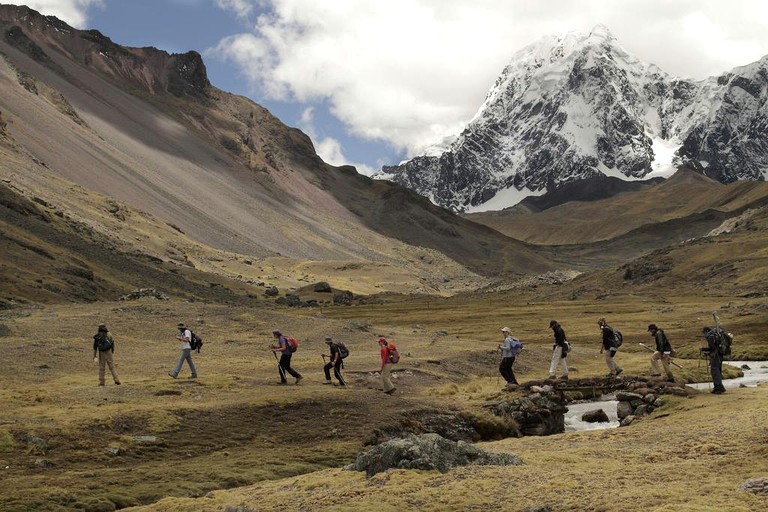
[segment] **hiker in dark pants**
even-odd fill
[[[189,379],[197,379],[197,372],[191,356],[191,344],[192,335],[191,330],[186,327],[184,323],[180,323],[176,325],[179,330],[179,335],[176,339],[180,341],[181,343],[182,354],[175,368],[168,375],[176,380],[186,360],[191,370],[191,375]]]
[[[507,389],[514,390],[518,384],[512,368],[515,360],[516,355],[515,348],[516,350],[515,340],[519,346],[519,341],[514,339],[511,335],[511,330],[508,326],[501,329],[504,339],[503,343],[498,345],[498,349],[501,350],[502,358],[499,367],[499,371],[507,383]]]
[[[598,318],[598,325],[601,330],[602,336],[602,343],[600,353],[604,355],[605,360],[608,367],[610,376],[617,376],[624,370],[618,366],[614,358],[617,352],[617,349],[615,345],[615,334],[613,329],[607,325],[605,318]]]
[[[276,329],[272,332],[274,338],[278,340],[278,345],[272,345],[273,353],[281,352],[279,363],[279,372],[281,384],[287,384],[286,373],[287,373],[296,378],[295,384],[298,384],[303,379],[302,375],[293,369],[291,367],[292,350],[288,343],[286,338],[282,334],[280,330]]]
[[[340,350],[338,345],[334,343],[330,336],[325,336],[325,343],[328,344],[330,351],[330,361],[324,365],[324,371],[326,380],[324,384],[328,385],[332,384],[330,373],[330,369],[333,368],[335,376],[340,386],[346,386],[345,382],[341,374],[341,369],[343,365],[343,361]]]
[[[725,392],[725,388],[722,381],[722,372],[723,358],[721,354],[715,331],[709,327],[704,327],[703,332],[704,336],[707,341],[707,347],[701,349],[701,353],[708,358],[710,370],[713,382],[713,389],[710,393],[721,394]]]
[[[114,352],[114,340],[111,334],[108,330],[105,324],[99,324],[97,333],[93,338],[94,361],[99,363],[99,371],[98,375],[99,381],[99,386],[105,386],[105,367],[108,366],[116,386],[121,384],[116,371],[113,358]]]

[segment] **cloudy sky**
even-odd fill
[[[199,51],[204,57],[212,84],[224,90],[248,96],[272,111],[286,124],[299,127],[311,136],[320,155],[331,164],[355,164],[361,172],[370,173],[384,164],[395,164],[458,130],[472,118],[493,82],[515,51],[544,35],[574,31],[587,32],[596,24],[605,24],[628,51],[676,76],[701,79],[757,60],[768,53],[768,0],[423,0],[29,0],[21,3],[47,14],[56,15],[77,28],[95,28],[125,46],[155,46],[171,52]]]

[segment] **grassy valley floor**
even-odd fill
[[[371,478],[338,469],[352,462],[376,428],[391,426],[421,410],[463,410],[482,415],[481,404],[500,395],[496,347],[502,326],[508,325],[527,345],[515,366],[520,381],[545,378],[551,349],[550,318],[560,320],[575,348],[569,359],[576,376],[604,375],[606,371],[599,349],[595,320],[603,315],[626,336],[619,362],[628,374],[648,374],[648,355],[637,343],[650,341],[644,326],[653,321],[667,330],[685,368],[675,375],[686,381],[706,380],[706,366],[697,357],[700,327],[711,322],[711,312],[718,309],[725,326],[736,334],[735,356],[741,359],[765,358],[765,298],[726,299],[625,297],[604,301],[533,302],[529,298],[479,294],[448,299],[402,298],[375,305],[300,309],[277,308],[261,303],[257,308],[159,300],[37,307],[0,312],[0,510],[107,510],[137,506],[153,510],[474,510],[487,509],[517,510],[543,505],[553,510],[764,510],[766,499],[737,492],[738,485],[749,477],[768,476],[766,451],[768,397],[764,388],[732,390],[720,397],[702,393],[690,399],[676,398],[644,420],[623,429],[482,443],[486,449],[516,453],[524,459],[523,467],[456,469],[446,474],[397,470]],[[97,366],[92,362],[91,339],[99,322],[106,322],[117,340],[115,358],[122,385],[97,386]],[[267,347],[276,326],[301,340],[293,365],[306,377],[301,385],[277,386],[276,361]],[[206,341],[201,354],[194,354],[199,380],[167,377],[179,355],[175,324],[185,320]],[[322,385],[324,335],[344,341],[352,352],[345,365],[350,389]],[[379,392],[377,338],[380,334],[394,341],[403,355],[395,379],[398,392],[392,397]]]

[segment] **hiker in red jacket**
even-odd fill
[[[381,367],[381,374],[384,392],[391,395],[396,389],[392,383],[390,377],[391,369],[393,364],[390,359],[390,352],[387,340],[383,337],[379,337],[378,342],[380,347]]]

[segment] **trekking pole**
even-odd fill
[[[273,355],[277,361],[279,373],[280,374],[283,382],[287,380],[284,370],[280,364],[280,361],[277,356],[275,351],[273,349],[272,351]]]
[[[651,352],[655,352],[657,351],[643,343],[639,343],[640,346]],[[674,361],[670,359],[670,364],[680,369],[684,369],[681,365]]]

